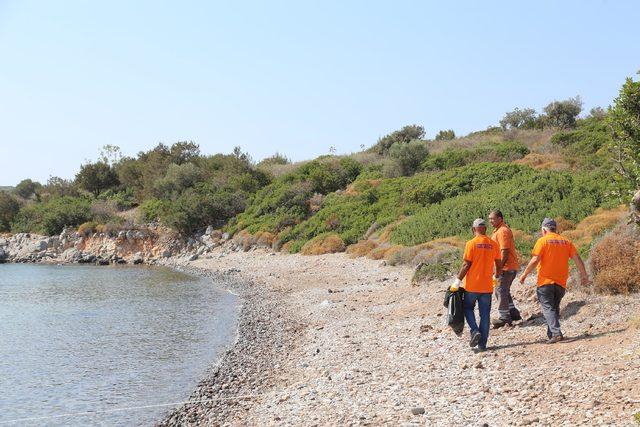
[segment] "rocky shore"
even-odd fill
[[[256,250],[249,253],[230,251],[223,246],[195,261],[173,260],[174,265],[187,265],[216,275],[231,274],[246,288],[240,288],[245,301],[238,343],[192,396],[192,400],[214,399],[206,404],[194,403],[179,409],[163,421],[163,425],[579,425],[633,425],[633,415],[640,411],[640,296],[618,297],[591,295],[587,290],[570,289],[563,303],[563,327],[567,340],[555,345],[544,344],[544,327],[531,283],[515,286],[515,297],[526,320],[513,327],[491,331],[488,353],[476,354],[467,346],[467,336],[458,339],[444,324],[443,291],[445,284],[433,282],[410,286],[411,268],[386,266],[365,258],[351,259],[343,254],[312,256],[274,254],[267,250]]]
[[[314,256],[284,255],[265,248],[244,248],[220,235],[178,242],[151,235],[125,235],[119,236],[59,236],[50,239],[39,236],[17,235],[0,239],[2,259],[12,262],[58,262],[79,260],[88,255],[114,262],[136,263],[139,255],[144,263],[166,265],[208,276],[240,295],[242,301],[238,340],[192,394],[190,403],[169,413],[160,425],[532,425],[634,425],[633,416],[640,411],[640,296],[598,296],[571,286],[562,304],[565,341],[554,345],[544,344],[544,328],[531,280],[526,286],[514,285],[514,296],[525,320],[511,327],[491,331],[488,353],[476,354],[467,346],[467,335],[459,339],[444,324],[443,291],[446,284],[431,281],[411,286],[412,269],[363,258],[352,259],[344,254]],[[64,256],[75,249],[82,255]]]

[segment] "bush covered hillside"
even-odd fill
[[[490,209],[500,208],[516,234],[519,250],[529,251],[543,216],[557,217],[566,233],[572,233],[585,254],[594,240],[616,224],[625,213],[619,207],[640,184],[638,144],[640,133],[634,125],[640,111],[640,84],[629,78],[611,107],[583,113],[580,97],[551,102],[540,114],[531,108],[516,108],[499,120],[499,125],[458,138],[453,130],[440,130],[434,139],[426,139],[424,127],[412,124],[383,137],[362,152],[341,156],[329,154],[307,162],[293,163],[280,153],[256,163],[237,147],[231,154],[204,155],[194,142],[179,142],[169,146],[161,144],[134,157],[122,157],[118,147],[105,146],[98,161],[82,165],[73,180],[52,177],[44,184],[27,179],[0,192],[0,231],[58,234],[64,227],[80,227],[83,233],[114,233],[123,228],[141,227],[155,221],[185,235],[202,232],[209,226],[225,230],[247,248],[255,244],[268,245],[275,249],[312,254],[342,251],[392,262],[412,262],[433,273],[442,274],[444,266],[453,263],[462,242],[469,236],[469,225],[474,218],[486,216]]]

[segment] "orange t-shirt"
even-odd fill
[[[541,258],[537,267],[538,275],[537,282],[538,286],[542,286],[550,284],[557,284],[565,288],[569,274],[569,266],[568,261],[577,254],[576,248],[570,240],[556,233],[549,233],[538,239],[531,254]]]
[[[504,223],[494,230],[491,238],[499,244],[500,250],[508,249],[508,256],[507,263],[503,267],[503,271],[519,270],[520,266],[515,246],[515,241],[511,229]]]
[[[464,254],[464,260],[472,263],[465,277],[465,290],[470,292],[485,293],[492,293],[493,289],[493,276],[495,260],[501,259],[501,256],[498,243],[484,235],[479,235],[466,243]]]

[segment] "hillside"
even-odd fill
[[[161,144],[134,157],[122,157],[118,147],[105,146],[98,161],[82,165],[74,181],[53,177],[44,185],[26,178],[10,192],[0,192],[0,231],[25,232],[54,235],[71,226],[82,235],[100,234],[113,237],[122,230],[146,229],[148,223],[163,225],[185,236],[199,236],[217,229],[227,233],[246,250],[257,245],[291,253],[318,254],[341,252],[419,267],[415,278],[444,277],[456,267],[460,246],[469,235],[469,225],[475,217],[485,217],[491,209],[501,209],[515,233],[518,250],[525,255],[531,249],[542,217],[553,216],[559,221],[561,230],[574,236],[583,255],[589,254],[592,244],[626,215],[620,208],[639,184],[635,164],[634,127],[629,124],[633,95],[640,90],[640,83],[628,79],[610,110],[596,109],[579,117],[582,106],[579,98],[551,102],[542,115],[531,109],[516,109],[505,114],[499,125],[458,138],[452,130],[441,130],[434,139],[426,139],[424,127],[412,124],[382,137],[368,149],[348,155],[325,155],[309,161],[292,163],[280,153],[256,163],[237,146],[231,154],[204,155],[194,142],[179,142],[169,146]]]

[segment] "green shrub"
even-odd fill
[[[25,206],[21,209],[12,225],[12,231],[17,232],[33,232],[41,234],[50,235],[59,234],[65,226],[77,226],[92,219],[90,208],[90,201],[85,198],[77,198],[66,196],[65,197],[55,198],[45,203],[31,204]]]
[[[447,170],[472,163],[485,162],[510,162],[521,158],[529,154],[529,150],[524,144],[513,141],[507,141],[499,143],[482,143],[471,148],[447,148],[442,152],[428,157],[421,165],[421,169],[426,171]]]
[[[26,179],[19,182],[16,186],[14,190],[15,194],[23,198],[28,199],[35,195],[43,187],[39,182],[35,182],[30,179]]]
[[[398,163],[399,173],[402,176],[409,176],[414,174],[422,163],[428,156],[428,151],[424,142],[419,140],[415,140],[407,143],[395,143],[389,150],[389,156]]]
[[[202,172],[197,166],[192,163],[174,164],[170,164],[165,175],[154,183],[154,194],[159,198],[170,199],[174,199],[187,189],[193,187],[197,182],[201,181]]]
[[[392,242],[409,246],[429,241],[436,238],[455,235],[468,237],[471,224],[474,218],[485,217],[490,210],[499,208],[508,216],[510,227],[528,232],[536,232],[543,217],[562,217],[577,222],[593,212],[595,208],[604,204],[608,188],[601,176],[594,174],[573,174],[557,172],[529,170],[486,187],[479,186],[477,190],[445,199],[440,203],[425,208],[398,226],[392,234]]]
[[[405,216],[414,214],[424,207],[467,192],[490,185],[523,173],[535,173],[530,168],[513,164],[475,164],[444,172],[427,173],[392,179],[370,179],[365,176],[360,177],[351,185],[354,191],[348,194],[329,194],[324,200],[321,208],[315,215],[305,218],[300,218],[278,237],[283,241],[299,241],[303,243],[323,233],[336,232],[347,245],[355,243],[362,238],[373,222],[383,227]],[[254,233],[260,229],[249,227],[247,231]]]
[[[83,164],[80,170],[76,175],[75,182],[78,187],[96,196],[103,191],[113,188],[119,185],[118,175],[114,169],[109,165],[103,162]]]
[[[154,199],[146,199],[138,208],[141,222],[150,222],[158,220],[168,210],[170,206],[170,202],[166,200]]]
[[[17,215],[20,209],[20,205],[15,197],[3,191],[0,191],[0,232],[5,231],[9,231],[12,223]]]
[[[198,188],[189,189],[184,192],[164,210],[160,214],[160,220],[166,225],[182,233],[190,233],[196,230],[201,229],[209,225],[219,226],[235,215],[244,210],[245,204],[244,196],[240,193],[229,191],[217,191],[205,185]]]
[[[456,138],[455,132],[451,129],[447,130],[440,130],[436,136],[435,135],[435,139],[436,141],[447,140],[452,140]]]
[[[377,153],[381,155],[386,155],[391,147],[396,143],[409,143],[410,141],[423,139],[425,135],[425,131],[423,126],[415,125],[407,125],[401,129],[393,132],[379,139],[377,143],[372,147],[369,150]]]

